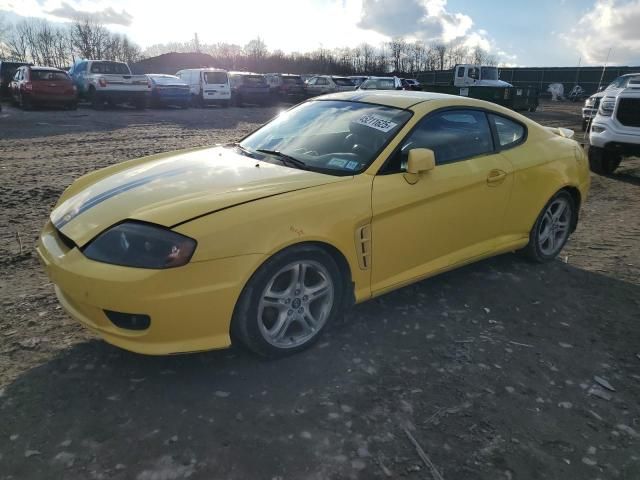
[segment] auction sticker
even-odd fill
[[[398,124],[372,114],[365,114],[358,119],[356,123],[370,127],[378,130],[384,132],[388,132]]]
[[[333,157],[328,163],[328,167],[329,166],[344,168],[347,163],[347,160]]]

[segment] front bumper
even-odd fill
[[[262,255],[249,255],[188,264],[182,267],[164,270],[151,270],[110,265],[90,260],[76,247],[68,248],[51,224],[47,223],[40,237],[37,247],[39,258],[54,286],[58,299],[69,315],[113,345],[138,353],[156,355],[191,352],[229,347],[230,322],[236,302],[248,277],[263,260]],[[132,330],[118,327],[108,319],[104,310],[147,315],[152,319],[147,330]]]
[[[601,123],[596,119],[593,123],[589,133],[589,142],[591,146],[608,149],[617,150],[627,155],[640,155],[640,136],[636,134],[623,133],[615,130],[611,123]],[[599,127],[605,129],[600,132],[593,131]]]

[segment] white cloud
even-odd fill
[[[605,62],[609,49],[611,49],[610,64],[640,64],[640,0],[597,0],[592,8],[583,15],[578,22],[576,27],[567,32],[559,34],[560,38],[564,40],[568,46],[576,49],[582,55],[583,64],[601,64]]]

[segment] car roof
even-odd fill
[[[384,90],[358,90],[354,91],[336,93],[323,96],[322,99],[331,100],[353,101],[377,104],[384,106],[388,106],[398,108],[407,108],[419,103],[432,100],[455,99],[460,99],[461,97],[450,95],[430,92],[408,91]]]
[[[62,70],[57,68],[45,66],[30,65],[24,65],[28,68],[32,70],[54,71],[64,71]]]

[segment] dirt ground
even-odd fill
[[[591,199],[584,206],[580,224],[558,261],[544,266],[528,264],[515,255],[505,255],[418,283],[356,307],[330,328],[318,345],[304,353],[277,361],[264,361],[239,348],[185,356],[146,357],[119,350],[93,337],[64,314],[34,254],[35,239],[56,199],[73,179],[88,171],[139,156],[181,148],[236,140],[277,113],[277,108],[246,108],[143,111],[123,109],[95,112],[84,107],[75,112],[38,111],[25,113],[4,105],[0,121],[0,479],[134,479],[138,480],[207,479],[364,479],[387,478],[432,479],[639,479],[640,471],[640,160],[627,161],[612,177],[593,176]],[[578,104],[544,104],[531,117],[545,124],[579,129]],[[412,438],[429,457],[421,459]]]

